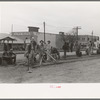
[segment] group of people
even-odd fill
[[[67,51],[67,52],[71,51],[69,52],[73,52],[74,44],[73,42],[67,42],[65,41],[63,46],[62,49]]]
[[[71,53],[73,51],[73,47],[75,50],[76,51],[76,54],[78,57],[81,57],[82,56],[82,52],[81,49],[84,49],[87,55],[92,55],[93,54],[93,51],[95,47],[95,50],[97,50],[97,54],[100,54],[100,43],[99,43],[99,39],[94,41],[90,41],[88,40],[88,41],[85,48],[82,48],[82,44],[81,43],[78,43],[78,41],[75,42],[75,45],[73,45],[72,46],[70,45],[70,48],[72,48]],[[62,48],[64,52],[64,58],[66,58],[66,52],[69,52],[69,42],[64,42],[64,44]],[[71,43],[70,43],[71,44]]]
[[[93,44],[90,40],[87,44],[86,49],[86,53],[87,55],[91,55],[93,51]]]
[[[8,44],[4,43],[3,50],[2,59],[0,60],[0,64],[8,64],[6,65],[11,64],[16,64],[16,55],[13,51],[13,50],[12,46],[10,49],[8,46]]]
[[[13,51],[13,49],[8,50],[10,51],[4,50],[4,51],[2,55],[2,64],[6,64],[4,63],[9,64],[16,64],[16,55]]]
[[[93,41],[88,41],[86,47],[86,49],[84,48],[86,52],[87,55],[91,55],[93,52],[93,48],[95,44],[96,43],[91,42]],[[74,48],[76,52],[76,54],[79,58],[80,57],[82,56],[81,47],[82,47],[81,43],[78,43],[78,41],[76,41],[75,46],[75,48]],[[64,52],[64,58],[66,58],[66,52],[69,52],[69,44],[68,42],[64,42],[64,44],[62,48]],[[71,50],[70,51],[73,52],[73,45],[74,47],[73,43],[69,43],[71,44],[70,46]],[[97,47],[95,48],[98,48],[98,44]]]
[[[28,64],[34,64],[34,62],[37,62],[37,55],[39,55],[38,61],[41,63],[41,62],[50,61],[52,60],[50,59],[54,59],[52,58],[56,56],[54,54],[58,55],[58,58],[60,58],[60,55],[57,49],[51,46],[51,42],[49,39],[46,44],[43,40],[40,41],[40,45],[39,43],[38,45],[34,38],[33,36],[31,39],[31,42],[30,43],[26,45],[25,54],[26,59],[27,57]]]
[[[97,41],[93,42],[92,41],[88,41],[86,48],[86,53],[87,55],[91,55],[93,52],[94,46],[97,51],[97,55],[98,53],[98,49],[100,52],[100,44],[98,39]]]
[[[73,52],[74,44],[73,42],[70,43],[65,41],[63,46],[62,47],[62,48],[64,52],[64,58],[66,58],[66,52],[70,52],[69,51]]]

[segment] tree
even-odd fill
[[[67,41],[71,43],[72,41],[74,43],[76,40],[76,35],[74,34],[66,33],[62,32],[64,33],[60,34],[63,41],[66,42]]]

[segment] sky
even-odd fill
[[[28,26],[40,27],[39,28],[41,29],[38,31],[43,32],[43,22],[45,22],[45,27],[46,32],[58,34],[60,31],[67,32],[71,33],[73,28],[78,26],[82,28],[78,30],[80,35],[84,34],[91,35],[92,32],[92,30],[94,35],[99,35],[100,37],[100,2],[98,1],[94,2],[90,1],[86,2],[87,1],[82,2],[76,1],[56,2],[58,1],[52,2],[39,2],[41,1],[37,2],[35,1],[33,2],[27,2],[23,1],[25,2],[0,2],[0,33],[10,33],[11,31],[15,32],[28,31]],[[12,25],[13,23],[13,27],[12,29]]]

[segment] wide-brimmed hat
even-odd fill
[[[41,40],[40,39],[40,43],[45,41]]]
[[[50,43],[51,41],[50,40],[46,41]]]

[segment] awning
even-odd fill
[[[16,41],[16,39],[12,38],[8,36],[9,37],[7,37],[0,39],[0,41]]]

